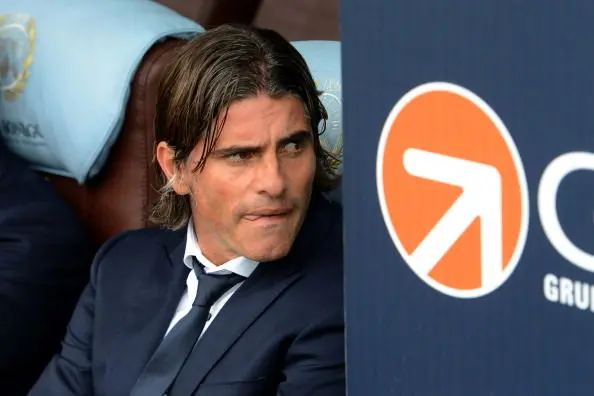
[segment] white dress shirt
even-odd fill
[[[186,245],[183,262],[186,266],[191,269],[186,281],[186,289],[183,294],[165,336],[166,336],[176,323],[189,313],[198,290],[199,282],[192,268],[193,256],[203,265],[206,273],[226,274],[233,273],[240,275],[247,278],[253,273],[259,263],[244,257],[237,257],[221,265],[217,266],[204,257],[199,246],[192,222],[190,221],[187,228]],[[231,288],[218,299],[211,307],[209,317],[202,332],[204,333],[225,304],[230,298],[241,286],[243,281]]]

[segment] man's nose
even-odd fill
[[[287,188],[287,183],[284,169],[282,168],[282,164],[279,160],[276,155],[264,156],[260,165],[260,171],[258,174],[258,182],[259,192],[274,197],[279,197],[283,195]]]

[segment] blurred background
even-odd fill
[[[276,30],[289,40],[339,40],[340,36],[339,21],[339,0],[160,0],[159,2],[187,17],[196,21],[206,28],[210,28],[224,23],[237,22]]]

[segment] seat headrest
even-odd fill
[[[0,133],[13,151],[30,161],[35,169],[49,173],[71,177],[82,183],[99,172],[105,163],[108,152],[120,133],[129,96],[131,82],[143,57],[154,44],[168,37],[189,37],[204,30],[201,26],[166,7],[147,0],[0,0]]]
[[[343,145],[342,130],[342,96],[341,63],[341,44],[337,41],[317,41],[298,41],[292,42],[293,46],[299,51],[306,61],[315,80],[319,90],[323,92],[322,97],[322,101],[328,113],[328,118],[325,131],[321,136],[321,143],[337,158],[336,169],[339,174],[342,174]],[[340,201],[340,186],[337,190],[329,194],[330,198]]]

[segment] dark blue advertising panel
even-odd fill
[[[343,201],[345,213],[347,347],[349,396],[417,395],[424,396],[591,396],[594,389],[594,1],[423,0],[419,1],[341,0],[344,155]]]

